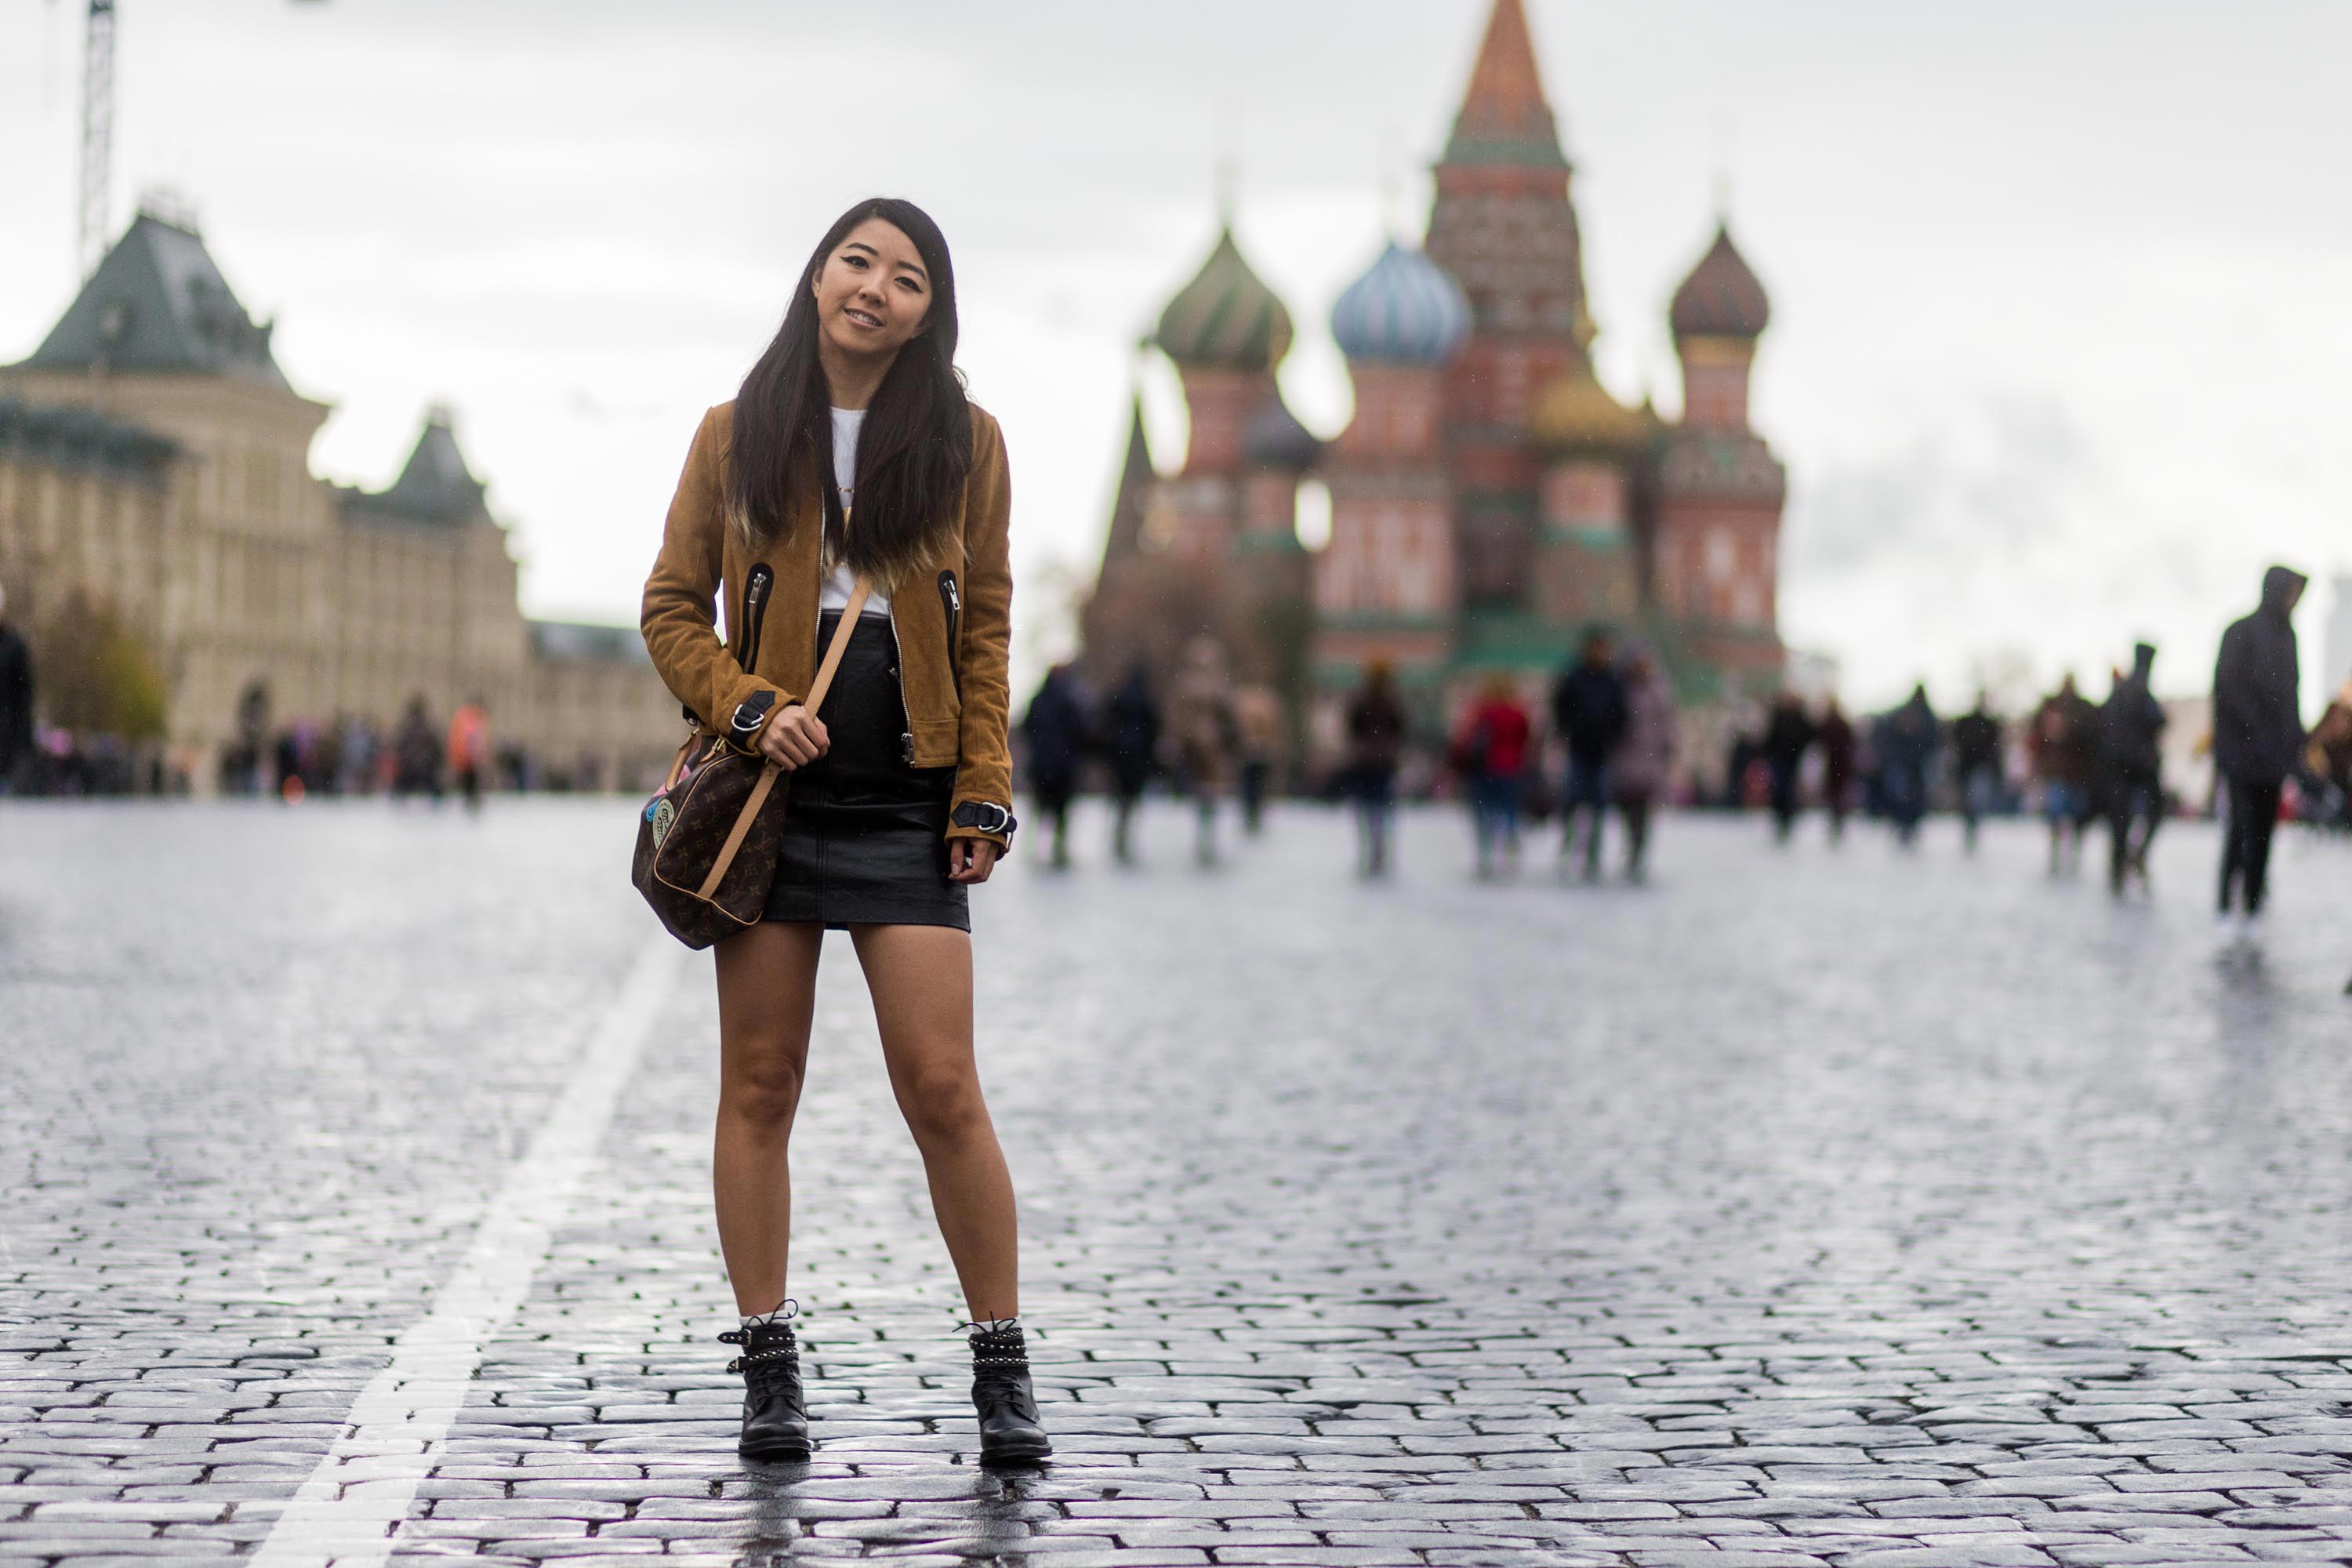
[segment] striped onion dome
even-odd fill
[[[1244,259],[1228,226],[1197,275],[1167,304],[1151,341],[1181,366],[1249,371],[1266,371],[1279,363],[1292,342],[1293,325],[1286,307]]]
[[[1435,365],[1449,361],[1468,334],[1472,322],[1471,308],[1461,288],[1444,269],[1422,253],[1391,241],[1370,269],[1341,294],[1332,312],[1332,330],[1338,344],[1349,360]]]
[[[1769,323],[1769,303],[1759,280],[1732,243],[1726,226],[1719,226],[1712,245],[1672,298],[1669,321],[1676,340],[1688,337],[1758,338]]]

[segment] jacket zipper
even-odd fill
[[[752,567],[747,578],[738,638],[738,658],[740,668],[747,673],[754,671],[767,596],[774,577],[772,569],[764,563]]]
[[[901,704],[902,718],[909,713],[906,701],[903,668],[903,651],[900,646],[894,609],[886,613],[893,643],[893,674],[897,680]],[[901,736],[902,761],[908,765],[913,765],[915,752],[910,726]]]
[[[959,638],[961,602],[959,590],[954,572],[950,569],[939,574],[938,585],[945,613],[947,631],[947,647],[951,677],[960,701],[961,699],[961,671]]]

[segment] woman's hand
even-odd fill
[[[756,742],[761,755],[787,773],[819,759],[829,750],[829,736],[823,722],[800,703],[792,703],[772,717],[761,731]]]
[[[949,842],[950,882],[971,884],[985,882],[990,877],[1001,853],[1001,847],[992,839],[957,838]]]

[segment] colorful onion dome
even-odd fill
[[[1764,331],[1769,321],[1769,304],[1760,282],[1735,247],[1726,227],[1720,225],[1711,247],[1677,289],[1670,307],[1670,324],[1676,339],[1697,336],[1756,338]]]
[[[1268,370],[1279,363],[1293,340],[1292,321],[1285,306],[1244,260],[1228,226],[1197,275],[1172,299],[1161,314],[1152,342],[1181,366],[1254,371]]]
[[[1642,410],[1625,408],[1599,383],[1589,364],[1580,363],[1539,390],[1532,411],[1531,426],[1538,440],[1554,451],[1621,454],[1637,449],[1650,436],[1653,417]]]
[[[1262,403],[1244,422],[1242,437],[1244,458],[1250,465],[1300,472],[1314,466],[1320,455],[1322,443],[1298,421],[1277,394]]]
[[[1340,295],[1330,318],[1334,338],[1349,360],[1439,365],[1450,359],[1468,334],[1473,321],[1469,301],[1452,276],[1425,255],[1391,241],[1370,269]]]

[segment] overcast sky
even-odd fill
[[[732,394],[818,233],[853,199],[887,191],[928,206],[956,247],[971,393],[1004,421],[1014,463],[1023,665],[1066,643],[1068,603],[1098,552],[1132,383],[1146,380],[1163,466],[1182,449],[1169,374],[1132,347],[1212,242],[1219,155],[1237,163],[1239,237],[1300,325],[1284,384],[1304,419],[1325,435],[1345,423],[1349,392],[1326,323],[1331,300],[1380,248],[1389,211],[1420,231],[1427,186],[1484,21],[1486,0],[1197,0],[1186,6],[913,0],[874,9],[728,0],[121,0],[116,222],[150,186],[179,194],[300,390],[336,406],[313,454],[320,473],[380,485],[398,468],[426,404],[445,399],[514,540],[530,613],[628,622],[698,412]],[[2335,1],[1894,6],[1853,1],[1664,0],[1638,6],[1528,0],[1538,50],[1572,160],[1604,379],[1623,396],[1679,404],[1664,304],[1710,235],[1719,191],[1775,308],[1759,362],[1755,418],[1791,470],[1780,620],[1790,644],[1836,657],[1851,696],[1882,700],[1921,676],[1950,701],[1989,659],[2103,676],[2138,635],[2160,641],[2159,686],[2190,691],[2273,558],[2322,576],[2301,617],[2315,694],[2330,575],[2352,570],[2352,203],[2351,7]],[[22,1],[0,13],[0,361],[29,353],[72,293],[80,0]]]

